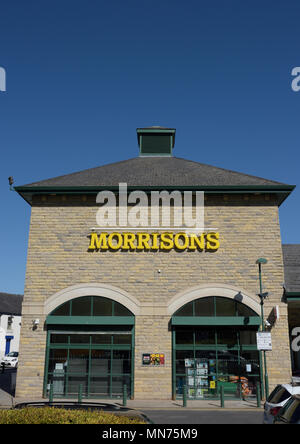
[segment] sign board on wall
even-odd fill
[[[164,365],[165,363],[165,358],[164,354],[158,353],[144,353],[142,356],[142,365],[157,366]]]
[[[263,351],[271,351],[272,349],[272,342],[271,333],[267,332],[258,332],[257,335],[257,349]]]
[[[184,250],[195,251],[215,251],[219,249],[220,245],[220,236],[219,232],[209,232],[198,235],[194,234],[189,235],[184,232],[175,233],[171,232],[153,233],[138,233],[128,232],[124,233],[114,232],[110,233],[106,232],[95,233],[97,232],[91,232],[88,237],[90,237],[90,243],[88,247],[88,251],[117,250],[143,250],[147,251],[152,250],[170,250],[174,249],[180,251]]]

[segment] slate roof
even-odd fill
[[[4,293],[0,292],[0,315],[3,314],[11,314],[16,316],[20,316],[22,311],[22,307],[23,295],[15,294]]]
[[[287,292],[291,292],[300,293],[300,244],[282,244],[283,253],[283,257],[285,277],[285,286]]]
[[[41,187],[116,187],[121,183],[126,182],[129,187],[204,187],[249,186],[286,186],[286,184],[250,175],[175,157],[138,157],[131,159],[81,171],[32,183],[21,187],[15,187],[17,191],[26,187],[30,188]]]

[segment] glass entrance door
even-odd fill
[[[255,329],[241,329],[213,327],[180,327],[173,329],[173,367],[174,371],[173,390],[177,397],[182,397],[184,388],[186,387],[188,399],[201,399],[218,398],[223,385],[226,397],[243,399],[256,395],[256,384],[260,383],[261,377],[260,353],[256,350]]]

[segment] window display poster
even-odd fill
[[[215,389],[216,387],[216,381],[215,380],[211,380],[210,383],[210,389]]]
[[[185,359],[185,367],[192,367],[194,364],[194,359]]]
[[[209,388],[210,388],[208,375],[209,373],[209,364],[208,360],[200,359],[185,359],[186,374],[186,378],[188,389],[188,395],[190,399],[196,398],[197,399],[204,399],[205,396],[207,396]],[[215,361],[212,363],[215,364]]]

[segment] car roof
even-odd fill
[[[294,395],[298,395],[299,394],[300,396],[300,385],[283,384],[282,385],[290,394]]]

